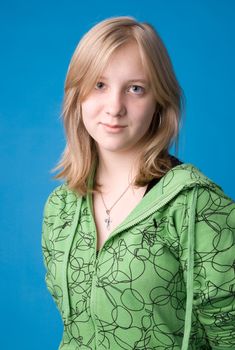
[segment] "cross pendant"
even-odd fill
[[[109,214],[111,212],[108,210],[106,210],[106,212],[108,216],[105,220],[104,220],[106,224],[106,228],[109,229],[110,229],[110,223],[112,222]]]

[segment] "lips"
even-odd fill
[[[123,125],[114,125],[103,123],[101,123],[101,124],[111,128],[115,128],[113,129],[118,128],[123,128],[127,126]]]

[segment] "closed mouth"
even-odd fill
[[[111,128],[123,128],[127,126],[124,125],[111,125],[103,123],[102,124]]]

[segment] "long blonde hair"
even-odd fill
[[[150,24],[137,22],[133,17],[117,17],[107,19],[97,24],[83,36],[72,57],[68,70],[65,83],[65,89],[62,114],[66,133],[67,143],[61,159],[55,170],[61,170],[54,178],[65,179],[69,188],[76,190],[81,195],[85,195],[88,190],[88,179],[92,169],[97,162],[98,156],[95,143],[86,130],[82,120],[81,109],[81,103],[86,97],[94,86],[113,52],[119,47],[133,40],[138,44],[139,52],[154,94],[157,108],[147,134],[145,145],[140,155],[139,172],[133,185],[144,186],[155,177],[160,178],[172,167],[168,152],[169,148],[178,135],[180,118],[182,109],[183,94],[174,72],[172,64],[166,49],[161,39],[155,30]]]

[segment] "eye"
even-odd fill
[[[100,81],[96,83],[95,88],[95,89],[100,90],[104,88],[105,84],[102,82]]]
[[[134,93],[135,94],[139,95],[143,94],[145,90],[142,86],[136,85],[132,85],[127,89],[130,91]]]

